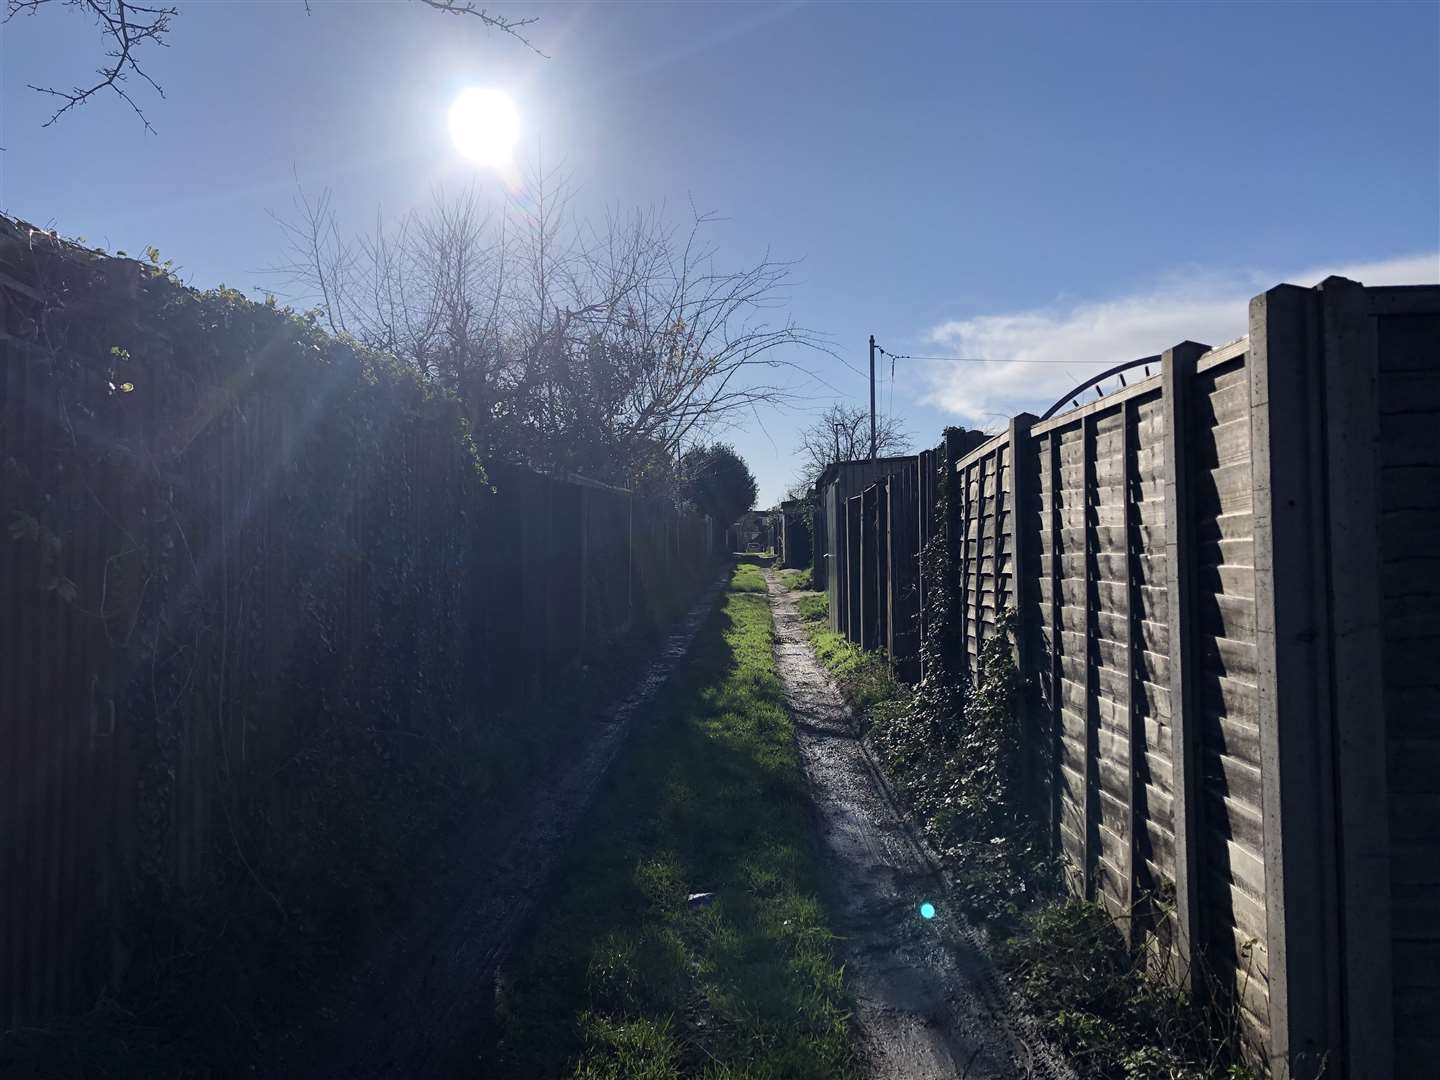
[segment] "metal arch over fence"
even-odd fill
[[[1083,381],[1056,401],[1039,419],[1048,420],[1068,403],[1074,403],[1077,407],[1081,404],[1078,400],[1079,395],[1092,386],[1096,386],[1110,377],[1121,376],[1123,381],[1122,373],[1138,367],[1145,367],[1162,362],[1158,354],[1116,365]]]

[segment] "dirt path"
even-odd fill
[[[774,653],[792,715],[803,766],[812,789],[821,844],[822,888],[842,949],[868,1076],[884,1079],[1066,1077],[1071,1075],[1051,1054],[1022,1037],[1011,1020],[974,933],[949,907],[942,881],[908,833],[854,730],[853,718],[831,678],[815,658],[792,599],[771,570],[766,576],[775,630]],[[925,900],[935,905],[935,919],[923,920],[918,907]]]
[[[497,973],[529,921],[566,844],[625,741],[635,712],[651,700],[684,657],[715,603],[728,569],[680,622],[627,697],[598,716],[593,735],[564,772],[537,787],[528,802],[500,820],[477,822],[448,860],[461,871],[446,876],[417,873],[415,888],[428,891],[404,924],[395,928],[328,1003],[279,1039],[259,1075],[346,1078],[476,1076],[485,1074],[477,1055],[494,1008]]]

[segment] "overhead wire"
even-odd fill
[[[912,359],[926,361],[980,363],[1057,364],[1064,365],[1074,362],[1069,360],[1027,359],[1004,360],[995,358],[975,357],[946,357],[891,353],[872,339],[871,344],[874,350],[891,359],[890,409],[893,410],[893,400],[895,377],[895,361],[899,359]],[[1102,382],[1112,376],[1118,377],[1120,388],[1127,387],[1124,371],[1143,365],[1145,378],[1150,375],[1150,365],[1159,361],[1159,357],[1151,356],[1117,366],[1099,374],[1079,387],[1079,392],[1093,387],[1098,400],[1105,398]],[[1075,395],[1071,403],[1079,408],[1079,394],[1072,391]],[[1051,416],[1059,406],[1058,402],[1045,416]],[[872,361],[872,388],[873,384],[873,365]]]
[[[876,348],[878,352],[890,357],[892,361],[900,359],[911,359],[925,361],[935,361],[980,363],[1057,364],[1074,363],[1068,360],[1032,359],[1007,359],[980,357],[954,357],[930,356],[890,353],[877,343]]]

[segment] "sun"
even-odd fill
[[[453,143],[458,151],[478,165],[495,168],[504,168],[512,164],[514,148],[520,135],[520,118],[514,102],[506,92],[493,89],[469,88],[459,94],[450,108],[448,122]]]

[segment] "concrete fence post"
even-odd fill
[[[1169,621],[1169,683],[1173,808],[1176,944],[1182,973],[1192,989],[1198,988],[1200,970],[1195,953],[1197,942],[1203,940],[1199,918],[1200,858],[1199,798],[1199,717],[1195,707],[1193,541],[1189,443],[1191,416],[1191,394],[1196,362],[1206,349],[1197,343],[1185,342],[1163,353],[1161,366],[1164,421],[1167,605]]]
[[[1260,740],[1272,1070],[1277,1078],[1310,1078],[1331,1067],[1342,1040],[1336,883],[1335,781],[1329,650],[1330,591],[1328,578],[1324,400],[1319,296],[1315,291],[1282,285],[1251,300],[1248,362],[1254,527],[1258,709]]]
[[[1308,1080],[1323,1073],[1351,1080],[1389,1077],[1394,1067],[1389,838],[1380,593],[1377,329],[1362,285],[1332,277],[1314,291],[1283,285],[1251,300],[1250,379],[1256,563],[1257,630],[1272,1043],[1276,1077]]]

